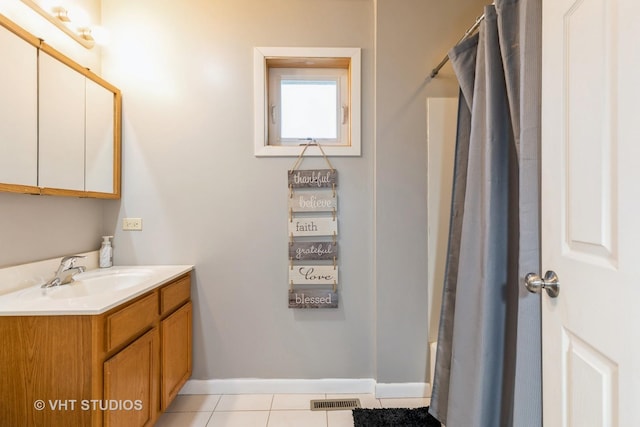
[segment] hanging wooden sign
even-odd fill
[[[321,169],[317,170],[288,170],[288,184],[290,188],[331,188],[337,185],[337,171],[334,169]]]
[[[338,273],[337,260],[338,256],[337,235],[338,231],[337,210],[337,172],[330,163],[320,145],[310,140],[300,154],[292,169],[288,171],[289,257],[289,299],[289,308],[338,308],[337,286],[338,282]],[[320,149],[330,169],[298,170],[306,149],[313,143]],[[306,237],[321,237],[325,237],[324,241],[311,241]],[[318,289],[318,285],[326,289]],[[295,265],[300,262],[305,265]]]
[[[310,265],[304,266],[296,265],[289,269],[289,283],[295,285],[334,285],[338,283],[338,267],[331,265]]]
[[[291,218],[288,223],[288,228],[289,234],[295,237],[300,236],[330,236],[337,235],[337,219],[328,215],[327,217],[313,217]]]
[[[338,293],[330,290],[317,290],[308,290],[292,291],[288,292],[289,308],[338,308]]]
[[[296,261],[313,260],[331,260],[338,258],[338,244],[331,242],[294,242],[289,245],[289,258]]]
[[[303,191],[295,192],[289,199],[289,208],[291,212],[329,212],[337,210],[337,196],[335,192],[331,190],[317,190],[315,191]]]

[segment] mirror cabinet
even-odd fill
[[[0,15],[0,55],[3,59],[0,69],[0,92],[4,95],[0,101],[0,191],[68,196],[106,198],[120,198],[121,122],[121,93],[117,88]]]

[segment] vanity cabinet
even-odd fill
[[[84,197],[120,198],[121,120],[121,93],[117,88],[0,15],[0,54],[7,59],[0,68],[0,87],[4,96],[0,101],[0,113],[6,112],[0,119],[0,191]]]
[[[0,333],[3,343],[0,350],[0,415],[0,425],[45,426],[90,426],[101,427],[128,426],[135,427],[153,425],[191,375],[192,369],[192,304],[190,300],[190,272],[100,315],[18,316],[0,316]]]

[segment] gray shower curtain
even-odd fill
[[[527,292],[522,283],[526,273],[539,271],[539,183],[541,12],[541,0],[497,0],[494,5],[485,7],[485,17],[477,34],[454,47],[449,55],[460,86],[460,95],[449,243],[430,412],[448,427],[490,427],[495,426],[538,427],[542,425],[540,306],[539,296]]]

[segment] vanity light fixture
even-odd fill
[[[93,36],[92,37],[92,32],[91,28],[87,27],[82,27],[78,28],[78,35],[85,40],[92,42],[95,42],[95,40]]]
[[[52,8],[51,12],[44,9],[34,0],[22,0],[20,1],[42,16],[80,44],[87,49],[93,48],[95,44],[95,40],[91,34],[90,28],[86,26],[81,27],[74,31],[72,22],[68,15],[68,10],[60,6]]]
[[[63,7],[59,6],[52,8],[52,12],[55,17],[61,21],[66,23],[71,21],[68,15],[68,11]]]

